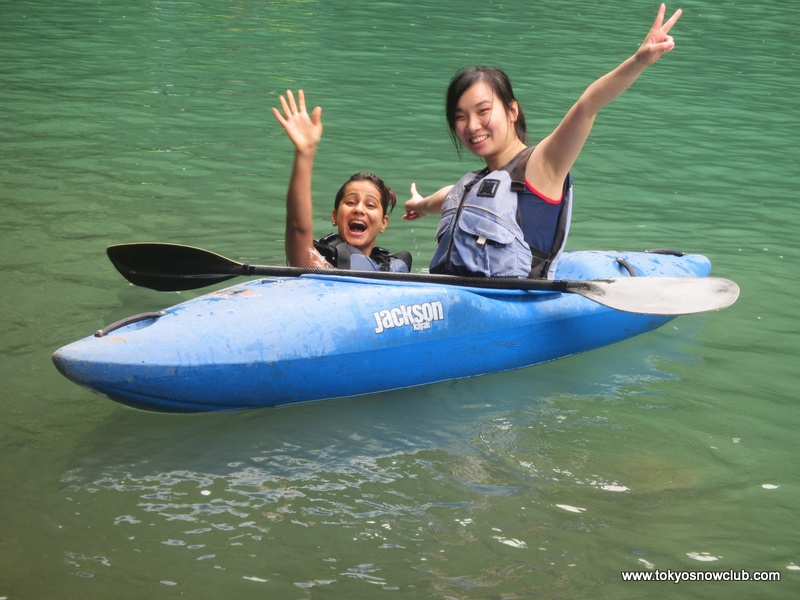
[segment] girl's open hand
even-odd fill
[[[279,99],[284,113],[273,107],[273,113],[284,129],[294,145],[297,151],[301,153],[314,152],[322,136],[321,107],[315,107],[311,115],[307,112],[304,94],[303,90],[299,90],[297,104],[291,90],[287,90],[285,98],[282,94]]]

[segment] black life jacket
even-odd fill
[[[364,255],[362,251],[355,247],[346,243],[337,233],[332,233],[315,242],[314,246],[321,255],[332,265],[337,269],[352,270],[403,272],[411,272],[412,257],[410,253],[406,251],[391,254],[388,250],[375,246],[369,256]]]

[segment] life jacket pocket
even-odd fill
[[[481,273],[488,276],[527,277],[531,269],[532,255],[528,246],[521,237],[519,227],[486,208],[472,205],[465,205],[456,225],[450,261],[454,264],[476,274]],[[437,241],[442,242],[452,228],[452,220],[454,216],[447,215],[447,224],[437,232]]]

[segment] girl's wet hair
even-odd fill
[[[334,209],[338,210],[340,204],[345,194],[345,189],[349,183],[357,181],[367,181],[372,183],[379,190],[381,203],[384,215],[390,214],[396,205],[396,197],[392,190],[384,183],[382,179],[371,173],[361,172],[353,175],[341,186],[336,195]]]
[[[511,83],[507,75],[500,68],[485,66],[472,66],[461,70],[453,76],[448,88],[446,98],[446,115],[451,137],[460,155],[462,146],[455,131],[456,110],[459,99],[471,86],[479,82],[484,82],[492,89],[495,95],[502,103],[506,113],[509,114],[512,108],[512,103],[516,100]],[[514,124],[517,137],[524,143],[526,139],[526,121],[521,107],[517,102],[518,116]]]

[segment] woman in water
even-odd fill
[[[368,173],[357,173],[344,183],[336,195],[331,223],[338,231],[316,241],[313,234],[312,177],[314,158],[322,134],[321,107],[314,108],[311,114],[307,112],[304,93],[301,89],[296,102],[292,91],[288,90],[285,97],[281,96],[280,101],[283,112],[273,107],[273,112],[295,146],[295,159],[287,196],[285,247],[287,261],[290,266],[299,267],[408,272],[411,265],[411,256],[407,251],[392,255],[375,245],[377,236],[388,226],[389,214],[396,204],[396,196],[380,178]]]
[[[501,70],[490,67],[471,67],[456,73],[447,91],[446,115],[452,137],[459,151],[463,147],[484,160],[487,168],[466,175],[454,186],[448,186],[427,197],[420,196],[412,183],[412,198],[406,202],[404,219],[412,220],[435,212],[442,215],[436,237],[438,246],[431,262],[431,272],[473,276],[552,277],[569,229],[572,190],[570,171],[587,140],[598,112],[622,94],[644,71],[675,45],[669,32],[682,13],[679,9],[664,23],[665,7],[662,3],[651,29],[634,55],[589,86],[552,133],[531,148],[526,145],[526,122],[507,76]]]

